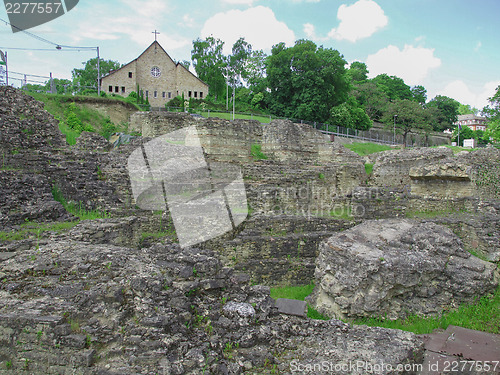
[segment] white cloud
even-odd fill
[[[328,38],[339,40],[347,40],[354,43],[358,40],[369,37],[388,24],[388,19],[383,10],[374,0],[360,0],[350,6],[343,4],[340,6],[337,13],[337,17],[340,21],[339,26],[331,30],[328,34]]]
[[[313,24],[307,23],[305,23],[303,28],[305,35],[306,33],[307,38],[313,40],[317,40],[319,39],[316,34],[315,31],[315,27]]]
[[[475,46],[473,50],[476,52],[477,52],[481,49],[482,45],[482,42],[480,41],[478,41]]]
[[[182,22],[178,24],[181,26],[193,27],[195,26],[195,22],[194,18],[192,18],[189,14],[185,14],[182,18]]]
[[[493,96],[496,92],[496,88],[500,85],[500,81],[493,81],[487,82],[484,86],[474,90],[471,90],[469,86],[464,82],[460,80],[456,80],[446,85],[445,88],[440,91],[439,94],[453,98],[463,104],[468,104],[476,108],[481,110],[484,106],[488,105],[488,98]]]
[[[294,44],[295,40],[295,34],[285,23],[277,20],[275,14],[270,8],[262,6],[257,6],[243,11],[239,10],[232,10],[225,12],[216,14],[205,22],[201,32],[201,37],[205,38],[211,35],[225,42],[224,53],[230,53],[232,46],[240,37],[244,37],[246,41],[252,45],[253,49],[260,49],[269,50],[275,43],[284,42],[290,46]]]
[[[252,6],[254,2],[259,1],[257,0],[222,0],[224,4],[225,3],[235,5],[245,5]]]
[[[419,47],[415,47],[411,45],[406,45],[402,51],[396,46],[391,45],[380,50],[374,54],[368,56],[366,63],[371,77],[385,73],[403,78],[406,83],[410,85],[420,85],[431,69],[437,68],[441,65],[441,61],[438,57],[434,56],[434,49]]]
[[[100,3],[90,9],[79,10],[81,13],[78,18],[79,22],[74,27],[75,32],[71,34],[74,43],[79,43],[85,39],[102,40],[119,40],[125,36],[140,46],[146,47],[154,41],[153,30],[159,30],[158,40],[166,50],[173,50],[181,48],[191,44],[191,40],[185,37],[165,32],[161,28],[165,16],[169,11],[168,2],[163,0],[150,0],[143,2],[138,8],[136,0],[120,0],[121,6],[117,7],[115,3]],[[108,16],[113,13],[113,17]]]

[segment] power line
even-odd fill
[[[43,42],[50,44],[56,47],[57,50],[61,50],[61,48],[76,49],[81,49],[94,50],[99,47],[72,46],[64,45],[63,45],[56,43],[55,43],[37,35],[22,29],[12,24],[11,23],[0,18],[0,21],[4,22],[7,26],[7,24],[16,29],[26,34],[31,37]],[[19,49],[17,48],[10,48],[13,49]],[[5,47],[0,47],[1,48],[7,48]]]
[[[81,50],[79,49],[85,49],[88,47],[85,47],[78,49],[67,50],[61,49],[44,49],[30,48],[26,48],[10,47],[0,46],[0,49],[13,50],[35,51],[40,51],[59,52],[81,52]],[[98,47],[92,47],[94,50]],[[75,48],[77,47],[72,47]]]

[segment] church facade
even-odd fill
[[[133,91],[139,93],[142,91],[144,98],[148,98],[150,104],[154,107],[162,107],[169,101],[175,97],[183,94],[186,100],[190,98],[199,99],[204,99],[208,94],[209,89],[208,85],[193,74],[180,63],[175,63],[156,40],[137,58],[119,69],[111,72],[107,75],[101,78],[101,85],[102,91],[108,94],[117,94],[126,97]]]

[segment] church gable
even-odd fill
[[[208,85],[202,81],[180,64],[176,64],[173,60],[156,40],[137,58],[128,64],[116,71],[111,73],[102,79],[103,90],[107,93],[112,93],[127,96],[133,91],[142,91],[144,97],[147,97],[151,105],[155,107],[162,107],[170,100],[176,96],[184,94],[185,98],[205,98],[208,94]]]

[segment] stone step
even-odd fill
[[[450,325],[445,331],[439,332],[434,332],[430,334],[421,336],[425,343],[426,352],[424,360],[423,369],[420,373],[422,375],[431,375],[444,373],[467,374],[500,374],[500,335],[478,331]]]

